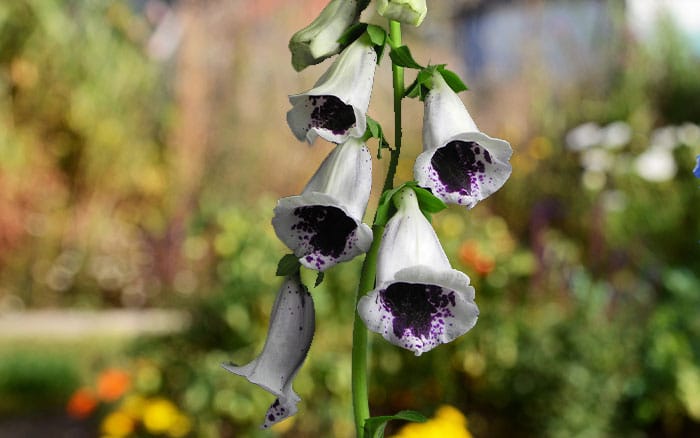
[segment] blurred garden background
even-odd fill
[[[294,73],[287,48],[289,37],[319,14],[326,1],[238,0],[8,0],[0,2],[0,436],[353,437],[350,400],[350,352],[354,297],[360,259],[333,268],[313,293],[317,311],[317,331],[309,356],[294,384],[302,399],[299,415],[266,432],[257,429],[273,397],[220,367],[221,361],[248,362],[261,350],[279,279],[274,276],[277,261],[286,251],[269,225],[276,198],[298,194],[330,148],[321,140],[311,147],[296,141],[286,125],[287,95],[308,89],[331,61]],[[418,62],[444,63],[461,74],[471,89],[461,95],[481,130],[513,144],[513,175],[504,188],[469,212],[453,206],[433,219],[452,265],[472,277],[481,314],[477,327],[456,341],[417,358],[373,336],[370,396],[374,416],[409,409],[466,419],[473,437],[700,437],[700,181],[691,174],[700,145],[700,3],[690,0],[477,1],[431,1],[424,25],[404,33]],[[397,181],[411,180],[413,160],[421,148],[422,104],[405,100],[404,148]],[[392,133],[390,65],[386,58],[378,69],[369,114]],[[383,179],[387,158],[373,162],[376,181]],[[362,20],[381,24],[371,5]],[[373,213],[379,193],[375,192],[367,216]]]

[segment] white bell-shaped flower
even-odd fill
[[[323,271],[336,264],[353,258],[369,249],[372,241],[372,230],[362,221],[368,202],[372,183],[371,170],[371,155],[365,144],[358,138],[350,138],[344,143],[336,146],[323,162],[304,189],[301,195],[280,199],[274,210],[272,224],[277,235],[294,253],[298,257],[301,264],[310,269]]]
[[[311,296],[297,275],[286,278],[276,297],[271,314],[268,335],[261,354],[251,362],[243,366],[237,366],[231,363],[221,364],[225,369],[233,373],[244,377],[277,397],[268,410],[262,428],[266,428],[296,413],[300,398],[292,388],[292,381],[305,360],[313,338],[315,327],[315,310]]]
[[[361,11],[357,0],[331,0],[312,23],[295,33],[290,40],[289,46],[292,56],[292,65],[296,71],[300,71],[308,66],[317,64],[325,59],[338,53],[342,47],[338,41],[348,28],[357,22]]]
[[[307,140],[310,144],[319,136],[330,142],[341,143],[352,137],[362,137],[366,129],[366,116],[371,94],[377,59],[377,55],[368,36],[364,34],[340,53],[331,66],[319,79],[312,89],[304,93],[289,96],[289,100],[293,107],[287,114],[287,121],[294,135],[301,141]]]
[[[422,187],[429,188],[434,194],[445,202],[462,205],[470,208],[502,187],[510,175],[512,170],[509,160],[513,152],[509,143],[503,140],[492,138],[479,131],[461,100],[445,81],[437,70],[432,77],[432,87],[425,99],[424,106],[423,139],[423,152],[417,157],[414,168],[414,177]]]
[[[398,210],[387,223],[379,250],[376,274],[376,288],[360,299],[358,306],[359,315],[369,329],[379,334],[392,343],[420,355],[443,343],[449,342],[471,329],[476,323],[479,312],[474,300],[475,292],[467,275],[452,268],[431,225],[421,211],[414,190],[406,188],[393,197]]]

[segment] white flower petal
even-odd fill
[[[359,315],[370,330],[380,334],[395,345],[408,349],[419,355],[443,343],[448,342],[465,333],[475,325],[479,311],[474,301],[475,293],[468,276],[459,271],[452,269],[436,235],[430,224],[421,212],[414,191],[406,187],[396,196],[397,212],[387,223],[378,255],[377,266],[377,287],[361,299],[358,305]]]
[[[474,300],[474,288],[469,285],[469,277],[454,269],[438,271],[426,266],[413,266],[400,271],[394,280],[381,285],[362,298],[358,305],[358,312],[369,329],[380,334],[391,343],[412,351],[418,356],[441,344],[449,342],[470,330],[476,324],[479,312]]]
[[[360,12],[357,0],[331,0],[312,23],[295,33],[290,40],[289,47],[292,54],[292,64],[296,71],[301,71],[307,66],[316,64],[329,57],[338,53],[341,47],[338,41],[348,28],[358,21]]]
[[[376,53],[368,37],[364,35],[344,49],[325,74],[320,77],[313,89],[303,93],[289,96],[289,100],[293,107],[287,114],[287,121],[294,135],[301,141],[307,140],[311,144],[318,136],[335,143],[342,143],[350,137],[361,137],[366,129],[366,116],[371,94],[377,58]]]
[[[502,187],[512,172],[509,162],[512,152],[509,142],[492,138],[480,132],[460,99],[445,82],[440,73],[436,72],[433,76],[433,87],[425,100],[423,135],[423,144],[424,152],[419,155],[414,165],[414,177],[421,186],[431,189],[434,195],[446,202],[462,205],[470,208]]]
[[[261,354],[251,362],[243,366],[237,366],[231,363],[221,364],[225,369],[235,374],[240,375],[271,393],[278,398],[269,409],[263,427],[267,427],[297,412],[296,404],[300,399],[292,387],[293,378],[301,367],[310,347],[315,329],[315,313],[312,298],[297,276],[286,278],[278,293],[273,307],[266,341]]]
[[[372,240],[372,233],[370,228],[362,222],[371,189],[371,156],[366,146],[359,139],[351,139],[336,147],[323,162],[300,196],[294,196],[280,199],[275,209],[272,224],[278,237],[295,253],[301,263],[308,268],[323,271],[341,262],[349,260],[368,250]]]
[[[415,26],[419,26],[424,19],[427,13],[426,0],[378,0],[377,5],[377,11],[379,15],[389,20],[393,20],[408,24]]]

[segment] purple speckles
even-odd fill
[[[352,233],[357,227],[357,223],[340,209],[332,206],[306,206],[296,208],[293,213],[300,220],[290,228],[297,232],[300,240],[320,255],[338,259],[343,253]],[[310,254],[304,257],[308,263],[312,263],[320,257]]]
[[[262,426],[262,428],[268,428],[278,422],[288,417],[289,413],[288,409],[282,404],[278,397],[268,409],[265,421]]]
[[[430,162],[446,192],[457,192],[464,195],[471,195],[478,190],[479,184],[483,182],[486,169],[485,162],[491,163],[491,155],[476,142],[452,141],[443,147],[436,150]]]
[[[455,307],[455,293],[436,285],[396,282],[380,292],[381,299],[385,310],[393,316],[392,327],[394,335],[398,338],[404,338],[408,342],[418,342],[431,344],[439,343],[438,337],[444,332],[444,318],[454,316],[450,309]],[[405,344],[406,348],[411,348],[414,344]]]
[[[352,106],[344,103],[337,97],[330,95],[324,96],[309,96],[308,98],[313,108],[311,115],[310,124],[309,128],[325,129],[337,135],[342,135],[355,125],[356,121],[355,114]]]

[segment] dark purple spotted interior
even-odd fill
[[[408,328],[413,337],[431,339],[441,334],[445,323],[444,318],[454,316],[450,309],[455,307],[455,293],[436,285],[396,282],[380,292],[381,299],[384,307],[393,317],[393,333],[398,338],[402,338]]]
[[[293,213],[300,220],[290,228],[294,231],[298,232],[300,239],[305,240],[311,248],[323,255],[338,258],[344,252],[349,236],[357,227],[357,223],[340,209],[332,206],[305,206],[296,208]]]
[[[453,141],[445,146],[436,150],[431,161],[432,166],[447,192],[457,192],[464,195],[471,195],[473,189],[478,188],[479,184],[484,181],[486,163],[491,164],[492,158],[488,151],[475,142]]]
[[[344,103],[338,98],[334,96],[309,96],[309,100],[313,108],[311,115],[311,119],[309,128],[313,127],[328,130],[337,135],[342,135],[355,125],[356,120],[353,107]]]

